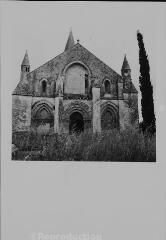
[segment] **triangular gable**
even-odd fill
[[[102,82],[103,78],[103,76],[111,79],[116,82],[122,82],[122,76],[116,72],[110,67],[92,53],[84,47],[79,43],[77,43],[67,51],[65,51],[40,66],[29,73],[27,75],[27,79],[31,79],[32,81],[27,80],[25,81],[20,81],[17,86],[13,93],[15,96],[15,94],[20,95],[32,95],[32,87],[30,86],[36,73],[37,75],[40,70],[44,71],[46,67],[48,73],[48,69],[50,69],[50,73],[52,72],[52,68],[57,68],[57,66],[60,66],[58,71],[63,71],[66,65],[72,62],[77,61],[81,61],[91,69],[94,75],[96,74],[95,78],[96,77],[98,77],[100,83]],[[133,84],[132,85],[132,90],[133,92],[137,92],[137,91]],[[125,92],[129,91],[126,89],[124,89]]]

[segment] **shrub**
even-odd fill
[[[36,133],[32,131],[22,131],[20,132],[16,132],[12,134],[12,142],[19,150],[28,151],[29,151],[37,149],[42,149],[42,146],[46,144],[45,143],[46,135]]]

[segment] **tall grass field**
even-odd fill
[[[116,130],[107,131],[99,134],[93,134],[89,132],[79,134],[73,134],[71,135],[63,133],[59,134],[48,134],[29,132],[17,132],[13,133],[12,140],[12,144],[14,144],[18,151],[11,159],[18,160],[26,160],[69,161],[110,161],[143,162],[156,162],[156,136],[143,133],[138,129],[130,128],[122,131]]]

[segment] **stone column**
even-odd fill
[[[62,75],[63,76],[59,76],[59,78],[57,82],[57,90],[55,99],[55,103],[54,120],[54,132],[59,133],[60,133],[61,129],[61,113],[62,115],[61,110],[61,108],[63,104],[63,88],[64,76]]]
[[[120,129],[123,130],[125,129],[125,119],[126,109],[125,105],[124,100],[118,100],[119,102],[119,121]]]
[[[92,90],[92,94],[93,110],[93,133],[100,132],[101,132],[101,119],[100,104],[100,87],[93,87]]]
[[[59,96],[55,97],[55,103],[54,118],[54,131],[55,133],[59,133]]]

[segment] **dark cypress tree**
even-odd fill
[[[150,76],[150,70],[148,58],[144,45],[143,39],[143,35],[138,31],[137,32],[137,37],[139,49],[139,56],[140,72],[139,81],[142,98],[141,101],[141,106],[143,121],[142,126],[141,126],[143,131],[147,131],[151,133],[154,133],[155,131],[155,116],[154,112],[153,93],[153,87],[151,83]]]

